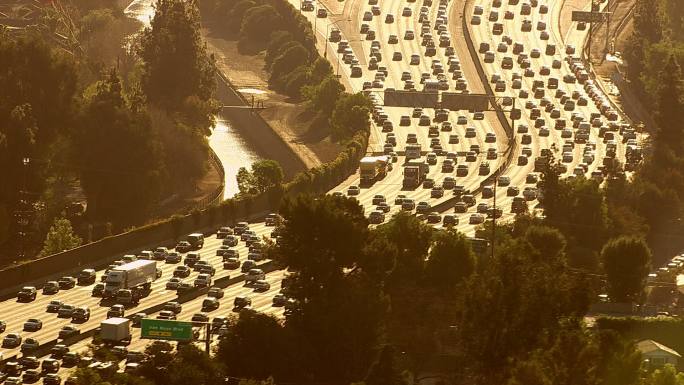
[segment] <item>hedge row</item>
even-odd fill
[[[646,339],[650,339],[663,344],[683,354],[684,354],[684,320],[673,318],[627,318],[603,317],[596,320],[596,327],[601,330],[613,330],[617,332],[625,338],[638,341]]]

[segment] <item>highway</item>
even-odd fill
[[[311,11],[301,11],[315,26],[319,50],[330,60],[342,83],[352,92],[367,91],[374,102],[374,117],[385,114],[392,127],[383,127],[383,118],[374,119],[368,154],[396,152],[396,160],[385,177],[368,186],[360,186],[358,171],[330,192],[353,195],[364,207],[366,214],[376,209],[374,198],[381,195],[389,206],[386,219],[402,209],[399,195],[440,208],[438,215],[453,214],[458,220],[457,229],[472,236],[478,223],[470,223],[476,212],[485,213],[493,205],[494,197],[483,197],[481,187],[506,160],[508,150],[513,161],[500,173],[496,199],[497,207],[503,210],[503,220],[512,219],[511,206],[514,197],[523,196],[532,210],[537,204],[535,190],[539,177],[534,171],[534,160],[548,150],[567,167],[564,177],[584,176],[601,180],[600,169],[611,145],[615,147],[616,158],[624,160],[629,141],[616,131],[611,139],[599,132],[599,126],[622,122],[608,119],[613,111],[609,108],[600,109],[606,98],[598,91],[592,98],[585,83],[565,81],[576,76],[567,57],[580,57],[587,30],[578,30],[576,22],[566,37],[561,36],[558,21],[562,2],[558,0],[469,0],[463,16],[476,49],[483,48],[477,57],[470,57],[463,41],[463,22],[459,17],[463,4],[445,0],[388,0],[372,4],[375,0],[346,0],[342,13],[317,17],[318,9],[325,9],[325,3],[316,3]],[[428,107],[419,112],[409,107],[384,106],[384,89],[404,90],[412,80],[418,92],[422,91],[421,76],[431,80],[443,79],[449,92],[459,92],[464,88],[473,94],[485,92],[475,66],[481,64],[487,79],[498,80],[499,91],[494,92],[501,102],[508,97],[523,114],[514,124],[514,140],[510,142],[494,112],[486,112],[477,119],[474,112],[449,110],[446,124],[434,121],[436,110]],[[13,332],[36,339],[42,344],[55,340],[60,329],[72,322],[45,311],[49,301],[60,300],[75,306],[88,306],[91,311],[90,321],[76,325],[82,333],[94,330],[105,317],[108,308],[90,294],[94,285],[80,286],[51,295],[39,294],[34,302],[20,303],[13,299],[0,302],[0,319],[8,325],[1,337]],[[432,196],[432,189],[422,186],[412,189],[402,188],[404,151],[410,133],[422,147],[423,156],[434,150],[437,160],[429,167],[428,178],[440,187],[448,177],[459,188],[474,192],[474,203],[464,207],[450,187],[446,188],[443,196]],[[283,317],[283,308],[272,306],[273,297],[279,290],[284,271],[274,271],[266,275],[271,288],[261,294],[239,282],[226,287],[219,309],[209,312],[210,317],[231,314],[235,296],[250,295],[253,309]],[[125,310],[127,315],[178,299],[175,292],[164,288],[177,264],[158,263],[164,273],[152,286],[151,294],[134,307]],[[223,270],[222,257],[215,255],[222,241],[210,235],[201,250],[202,258],[216,268],[215,280],[239,275],[239,270]],[[200,311],[205,294],[184,303],[178,319],[187,320]],[[327,39],[332,29],[340,29],[341,39],[348,42],[352,53],[345,62],[338,43]],[[454,171],[444,172],[442,167],[448,157],[454,159],[455,166],[467,166],[467,175],[460,176]],[[43,321],[43,329],[33,332],[21,331],[27,318],[37,318]],[[424,26],[435,44],[435,54],[427,57],[422,30]],[[580,125],[579,117],[590,124],[587,139],[578,138],[579,127],[573,127],[573,119]],[[260,236],[269,236],[273,228],[261,223],[251,223],[250,228]],[[4,360],[21,356],[18,348],[0,348]],[[146,342],[137,338],[138,330],[134,329],[135,337],[128,349],[142,351]],[[380,69],[368,69],[372,58],[382,56],[377,65],[386,69],[387,76],[379,75]],[[71,346],[75,352],[87,349],[89,338]],[[246,260],[248,248],[242,241],[238,246],[241,261]],[[352,62],[362,69],[361,77],[352,76]],[[550,78],[558,79],[558,88],[548,88]],[[529,20],[531,31],[522,31],[523,20]],[[557,129],[557,121],[565,121],[568,129]],[[450,42],[439,46],[440,33]],[[488,171],[479,172],[485,161],[490,165]],[[571,100],[571,109],[561,102],[561,98]],[[505,60],[512,60],[511,68],[502,68]],[[443,67],[443,76],[433,69],[435,65]],[[198,273],[194,272],[183,281],[191,282]],[[293,6],[300,8],[300,0],[290,0]],[[419,55],[418,62],[410,63],[413,54]],[[437,125],[437,131],[430,134],[430,125]],[[396,144],[386,147],[393,135]],[[438,142],[443,152],[432,149]],[[539,49],[539,56],[533,55],[532,49]],[[439,227],[443,224],[438,220],[431,224]],[[587,105],[579,105],[582,98],[587,100]],[[523,8],[529,8],[529,14],[523,14]],[[592,114],[599,119],[591,123]],[[518,43],[520,51],[512,52]],[[525,53],[529,60],[519,59]],[[526,187],[530,195],[522,195]]]

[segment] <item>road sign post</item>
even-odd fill
[[[141,319],[141,339],[145,339],[166,340],[187,342],[193,339],[192,323],[188,322],[167,320],[147,319]]]

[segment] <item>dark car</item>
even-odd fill
[[[84,269],[78,274],[77,279],[79,285],[89,285],[95,282],[96,278],[96,273],[94,269]]]
[[[92,296],[95,297],[100,297],[103,295],[104,291],[104,286],[106,286],[102,283],[99,283],[95,285],[92,290]]]
[[[62,327],[62,328],[59,332],[58,336],[60,339],[64,339],[72,337],[80,334],[80,330],[74,326],[70,325],[66,325]]]
[[[224,269],[230,270],[239,268],[241,263],[240,262],[237,258],[225,258],[223,264]]]
[[[49,281],[44,284],[43,289],[43,294],[47,294],[47,295],[59,293],[60,287],[57,281]]]
[[[17,296],[19,301],[28,302],[33,301],[35,300],[37,295],[37,291],[35,287],[29,286],[25,287],[24,287],[18,292]]]
[[[76,283],[76,278],[70,276],[61,277],[58,281],[60,288],[60,289],[65,290],[75,287]]]

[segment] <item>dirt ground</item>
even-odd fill
[[[238,52],[237,41],[225,39],[212,34],[205,28],[203,32],[209,53],[214,54],[219,68],[230,80],[233,85],[249,100],[252,96],[255,101],[263,102],[265,109],[261,112],[262,116],[284,140],[309,168],[314,167],[334,159],[340,151],[340,146],[332,142],[329,137],[310,129],[311,112],[308,112],[303,104],[294,102],[288,97],[268,89],[268,75],[264,68],[264,52],[253,55],[246,55]]]

